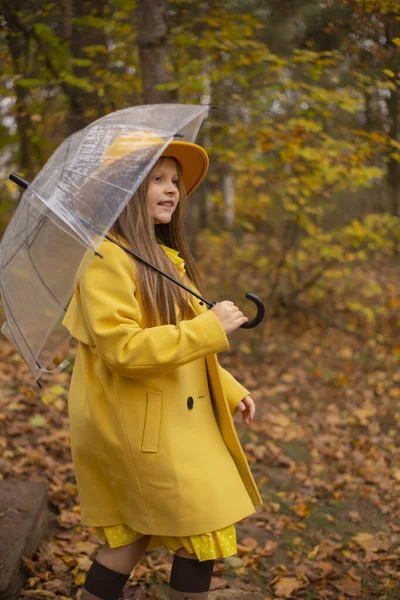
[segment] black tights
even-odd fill
[[[200,561],[183,557],[175,554],[172,566],[170,581],[170,587],[175,590],[181,592],[203,593],[209,590],[214,564],[215,560]],[[99,563],[95,560],[88,572],[84,587],[89,593],[102,600],[118,600],[124,586],[130,575],[124,575],[111,570]]]
[[[187,592],[193,592],[200,593],[209,591],[211,580],[214,564],[214,560],[199,561],[195,559],[186,558],[175,554],[172,566],[170,581],[170,587],[178,591]]]

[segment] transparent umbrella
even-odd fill
[[[44,372],[58,372],[68,364],[65,360],[53,371],[46,370],[69,337],[69,332],[60,324],[73,293],[76,272],[87,248],[92,247],[94,251],[161,154],[177,133],[183,141],[194,142],[202,122],[208,113],[209,106],[172,104],[138,106],[114,112],[98,120],[66,139],[54,153],[24,193],[2,239],[0,246],[0,289],[5,319],[1,331],[20,353],[37,381]],[[139,131],[144,143],[140,152],[135,152],[109,164],[104,160],[108,147],[125,133],[130,139],[135,131]]]
[[[61,324],[74,290],[78,268],[87,249],[92,248],[94,252],[149,171],[176,135],[183,141],[194,142],[202,122],[209,110],[208,106],[173,104],[135,106],[107,115],[66,139],[52,156],[30,185],[16,175],[12,179],[26,189],[0,244],[0,289],[5,318],[1,331],[17,349],[26,362],[37,383],[42,373],[55,373],[66,367],[69,361],[64,360],[53,370],[46,369],[71,335]],[[136,134],[138,138],[134,152],[128,152],[116,160],[108,160],[112,146],[117,141],[131,143]],[[260,323],[264,315],[264,306],[258,297],[250,293],[246,296],[257,304],[257,317],[244,325],[248,328]],[[210,307],[214,305],[179,282],[174,281],[206,302]],[[170,278],[156,267],[126,249],[131,254]]]

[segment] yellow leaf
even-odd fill
[[[81,570],[87,572],[90,568],[92,564],[93,561],[91,560],[86,556],[79,556],[77,559],[79,567]]]
[[[308,516],[310,514],[311,510],[307,505],[306,503],[301,503],[295,507],[294,511],[296,515],[303,518]]]
[[[382,71],[390,77],[394,77],[395,75],[395,73],[391,70],[389,69],[385,69]]]
[[[38,415],[31,417],[29,420],[30,425],[33,427],[47,427],[48,425],[47,421],[44,417],[40,415]]]
[[[395,45],[400,46],[400,37],[396,37],[392,39],[392,41]]]
[[[50,393],[43,395],[41,398],[42,403],[46,405],[50,403],[54,400],[54,395]]]
[[[394,469],[393,468],[392,474],[391,472],[393,478],[397,481],[400,481],[400,469],[398,468]]]
[[[85,573],[81,572],[80,571],[76,577],[75,577],[74,581],[76,585],[82,585],[85,581],[86,577]]]
[[[319,550],[319,545],[316,545],[313,550],[308,553],[307,557],[311,560],[315,558]]]
[[[50,388],[50,391],[52,394],[59,395],[63,394],[65,391],[65,389],[60,385],[55,385]]]
[[[55,399],[54,405],[59,411],[63,411],[65,407],[65,401],[59,398],[56,401]]]

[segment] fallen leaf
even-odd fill
[[[275,584],[275,591],[274,589],[276,595],[285,598],[290,598],[293,592],[296,591],[305,585],[304,583],[300,581],[295,577],[282,577],[277,580]]]
[[[77,585],[83,585],[83,582],[84,584],[86,578],[86,574],[82,572],[79,572],[76,576],[74,580],[74,583]]]
[[[368,402],[366,402],[362,408],[358,409],[356,409],[353,411],[356,417],[359,419],[360,423],[364,425],[367,424],[369,418],[375,416],[376,414],[376,408],[372,403]]]
[[[89,557],[93,554],[96,549],[97,545],[95,543],[87,541],[83,541],[75,544],[74,548],[75,548],[76,553],[81,554],[87,554]]]
[[[80,569],[83,571],[87,572],[90,568],[93,562],[89,557],[85,556],[79,556],[77,559],[78,564]]]
[[[212,579],[210,587],[210,591],[226,589],[229,585],[227,580],[223,578],[217,577],[212,577]]]
[[[248,538],[244,538],[241,543],[246,546],[250,547],[251,548],[256,548],[258,544],[257,540],[251,537],[246,537]]]
[[[270,556],[271,555],[275,552],[278,545],[278,543],[274,541],[270,540],[268,540],[265,542],[264,549],[264,553],[266,556]]]
[[[355,597],[360,595],[361,591],[361,577],[358,577],[351,568],[347,575],[340,583],[334,584],[337,589],[341,592],[347,595]]]
[[[350,511],[348,514],[349,517],[352,522],[357,523],[361,521],[361,518],[358,512],[356,511]]]
[[[308,558],[317,558],[321,559],[329,557],[336,551],[339,550],[343,546],[340,544],[338,544],[328,539],[324,540],[317,546],[308,554]]]
[[[48,426],[47,421],[44,417],[40,415],[36,415],[36,416],[30,418],[29,421],[30,425],[34,428],[41,427],[46,427]]]
[[[274,424],[279,425],[283,427],[288,427],[290,424],[290,419],[286,416],[282,414],[277,414],[269,413],[266,417],[268,421],[272,422]]]
[[[400,469],[398,468],[396,468],[391,471],[392,478],[393,477],[396,481],[400,481]]]
[[[52,598],[53,598],[57,595],[54,593],[46,590],[40,589],[35,589],[31,590],[21,590],[19,594],[24,595],[30,596],[28,595],[42,596]]]
[[[373,559],[380,550],[384,550],[388,548],[389,544],[384,538],[383,540],[382,534],[378,534],[374,535],[367,533],[360,533],[352,538],[365,552],[367,561]]]
[[[51,592],[53,592],[57,594],[67,594],[70,590],[70,584],[66,581],[57,578],[49,581],[43,584],[45,589]]]

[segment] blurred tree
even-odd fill
[[[1,0],[0,7],[2,18],[6,25],[4,29],[6,45],[11,59],[3,73],[10,76],[12,71],[14,82],[15,104],[15,120],[18,133],[18,162],[24,174],[31,175],[32,171],[32,123],[28,108],[29,100],[29,93],[26,87],[19,85],[19,79],[32,68],[31,48],[32,44],[32,30],[28,19],[20,18],[24,2],[17,0],[13,2]]]
[[[352,84],[363,90],[364,102],[363,124],[367,132],[378,131],[387,138],[387,146],[384,156],[386,167],[386,178],[390,210],[393,215],[398,215],[400,208],[400,177],[399,162],[396,152],[396,146],[400,140],[399,123],[400,100],[399,91],[400,80],[398,71],[400,63],[400,3],[393,0],[382,0],[378,2],[371,0],[329,0],[315,21],[307,24],[305,35],[309,43],[315,51],[338,50],[343,53],[347,68],[341,72],[341,81]]]
[[[3,30],[0,34],[3,96],[7,99],[0,107],[6,129],[4,163],[12,164],[14,149],[21,150],[21,164],[35,172],[66,135],[106,112],[144,102],[180,102],[218,105],[203,125],[198,139],[209,151],[211,163],[208,177],[189,203],[188,217],[192,234],[207,227],[214,245],[221,244],[223,259],[221,284],[229,286],[234,272],[244,276],[243,264],[250,275],[267,286],[271,308],[293,305],[306,290],[316,289],[337,264],[343,274],[352,260],[367,261],[362,249],[371,239],[373,227],[379,225],[396,244],[397,220],[367,220],[352,224],[350,215],[354,197],[359,193],[359,217],[369,212],[361,190],[376,185],[380,190],[386,173],[391,198],[390,211],[397,215],[400,148],[398,137],[398,8],[395,0],[323,0],[232,0],[206,0],[196,4],[188,0],[139,0],[67,0],[62,4],[0,0]],[[248,231],[258,242],[243,249],[240,243]],[[384,236],[378,237],[373,248],[384,245]],[[329,217],[335,213],[338,221],[336,229]],[[238,243],[232,247],[231,232]],[[212,238],[214,229],[220,242]]]
[[[64,86],[64,90],[67,94],[70,108],[66,118],[67,130],[67,135],[71,134],[104,115],[106,111],[106,105],[104,101],[104,87],[108,58],[106,30],[106,0],[67,0],[64,4],[64,29],[63,36],[69,47],[69,55],[68,59],[70,72]],[[88,48],[93,51],[89,54]]]
[[[145,104],[156,103],[169,103],[177,102],[178,94],[178,85],[175,80],[171,60],[171,51],[169,41],[169,30],[167,16],[168,0],[137,0],[138,24],[138,34],[137,38],[139,50],[143,91],[143,99]]]

